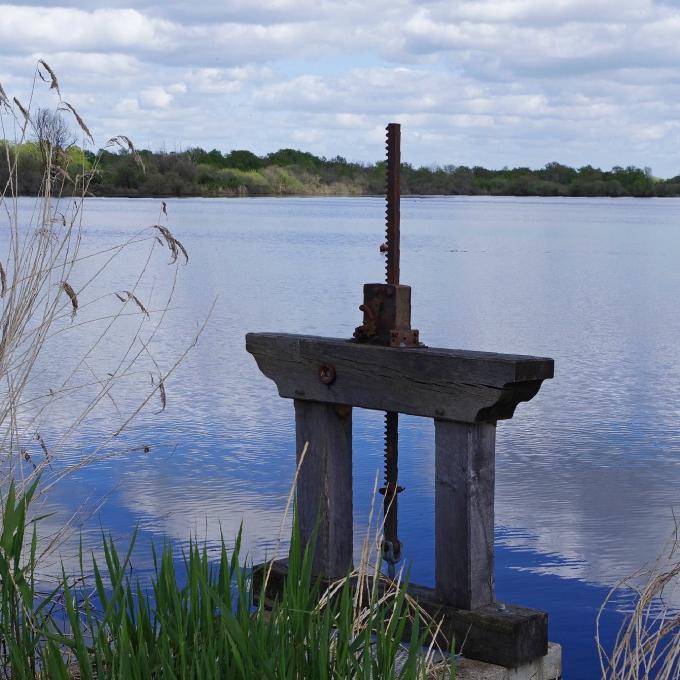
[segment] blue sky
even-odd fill
[[[140,146],[173,150],[197,145],[218,149],[248,148],[260,153],[291,146],[327,156],[342,155],[352,160],[372,161],[382,157],[383,128],[388,121],[402,122],[404,159],[418,165],[540,166],[554,160],[574,165],[649,165],[658,176],[680,175],[680,4],[677,0],[485,0],[452,2],[401,0],[229,0],[196,2],[127,0],[46,0],[0,5],[0,81],[8,94],[24,101],[30,96],[36,60],[43,57],[58,73],[64,97],[78,109],[101,145],[114,134],[126,134]]]

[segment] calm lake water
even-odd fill
[[[599,677],[594,641],[595,615],[609,587],[656,555],[670,536],[680,477],[680,200],[459,198],[407,198],[402,201],[402,281],[413,287],[413,324],[427,345],[554,357],[556,374],[530,403],[520,405],[513,420],[499,423],[497,439],[497,586],[499,599],[549,610],[551,639],[562,643],[567,680]],[[231,538],[242,521],[250,557],[257,560],[272,551],[294,471],[293,407],[259,371],[243,344],[247,331],[281,331],[350,337],[359,320],[363,282],[382,280],[383,201],[374,198],[168,200],[169,226],[190,252],[190,264],[180,270],[171,312],[151,346],[163,370],[187,346],[217,295],[215,311],[197,346],[167,383],[167,409],[159,414],[155,401],[122,437],[129,453],[93,464],[56,485],[49,501],[55,523],[78,510],[91,511],[104,495],[107,502],[82,526],[87,540],[95,544],[101,526],[125,541],[135,524],[140,528],[138,565],[146,559],[145,541],[169,539],[179,548],[193,532],[216,544],[222,531]],[[403,417],[400,436],[400,480],[407,488],[400,498],[400,531],[415,582],[433,582],[433,429],[431,421]],[[158,219],[160,201],[93,199],[86,202],[83,252],[106,248]],[[382,463],[382,415],[356,410],[354,432],[355,525],[358,543],[367,521],[375,476]],[[148,246],[118,261],[88,295],[131,288]],[[75,460],[118,415],[110,404],[90,417],[71,452]],[[96,337],[88,325],[59,339],[58,356],[73,357]],[[156,253],[149,266],[148,289],[168,278],[167,254]],[[47,360],[39,389],[45,390],[57,369]],[[112,350],[100,347],[91,360],[106,363]],[[61,552],[66,560],[76,551],[77,535]],[[618,619],[607,619],[607,636],[612,635]],[[120,401],[135,399],[135,394],[121,393]],[[150,454],[139,453],[142,443],[151,446]]]

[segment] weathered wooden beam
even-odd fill
[[[546,612],[506,603],[494,603],[472,610],[458,609],[441,602],[434,590],[414,584],[407,589],[435,621],[443,621],[439,641],[444,649],[452,649],[466,657],[511,668],[516,668],[546,655],[548,650],[548,616]]]
[[[494,422],[499,419],[511,418],[518,403],[530,400],[538,391],[543,380],[553,377],[553,359],[545,358],[431,348],[396,348],[367,345],[339,339],[287,334],[249,333],[246,337],[246,348],[255,358],[261,371],[275,382],[282,397],[326,403],[341,404],[469,423]]]
[[[496,427],[495,423],[469,424],[452,422],[436,419],[435,424],[435,579],[437,596],[443,602],[453,607],[470,610],[492,604],[495,599],[494,559],[494,495],[495,473],[495,437]]]
[[[448,606],[441,601],[433,589],[410,583],[407,591],[435,621],[443,622],[436,642],[445,650],[453,649],[468,658],[511,668],[516,668],[546,655],[548,648],[548,616],[546,612],[504,603],[495,603],[471,611]],[[273,563],[267,586],[266,597],[272,600],[282,593],[287,572],[287,561],[278,560]],[[262,579],[268,565],[257,565],[253,572],[253,593],[257,596],[261,591]],[[409,639],[410,632],[407,628],[404,639]],[[363,585],[371,589],[370,579]]]
[[[331,578],[345,575],[351,567],[353,554],[352,463],[352,407],[295,400],[296,440],[299,464],[302,451],[306,451],[297,477],[297,507],[299,527],[303,544],[309,543],[316,526],[317,531],[313,566],[314,572]]]

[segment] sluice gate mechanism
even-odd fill
[[[432,418],[435,426],[435,588],[411,585],[409,591],[429,613],[444,621],[441,633],[445,643],[464,640],[463,656],[510,669],[539,667],[548,653],[548,624],[546,612],[496,601],[494,577],[494,506],[496,421],[512,418],[517,404],[534,398],[544,380],[553,378],[554,362],[548,358],[426,347],[411,324],[411,288],[400,283],[400,125],[387,126],[387,193],[385,242],[379,247],[386,257],[386,282],[364,284],[362,305],[363,320],[351,339],[272,333],[248,333],[245,342],[263,374],[275,382],[281,397],[294,399],[297,459],[307,447],[297,480],[298,517],[302,539],[308,542],[317,528],[313,568],[320,577],[330,579],[345,575],[353,564],[352,458],[352,409],[358,407],[385,412],[384,536],[382,550],[390,575],[401,558],[402,548],[397,529],[398,481],[398,419],[400,413]],[[285,578],[285,562],[273,564],[271,587]]]

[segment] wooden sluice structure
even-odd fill
[[[313,569],[319,576],[330,579],[348,574],[353,562],[352,457],[352,412],[355,407],[432,418],[435,430],[435,544],[434,589],[411,584],[409,591],[429,613],[445,621],[442,631],[448,642],[464,640],[463,656],[512,669],[535,663],[548,653],[548,620],[546,612],[496,601],[494,570],[494,504],[496,423],[512,417],[518,404],[536,396],[543,381],[553,377],[553,359],[427,347],[420,345],[416,331],[410,329],[410,287],[397,283],[364,285],[364,323],[353,340],[289,334],[248,333],[245,342],[263,374],[274,381],[281,397],[294,399],[297,455],[308,447],[297,478],[298,521],[303,540],[308,541],[317,528]],[[274,580],[285,577],[285,563],[274,565]],[[362,342],[360,336],[368,327],[378,342]]]

